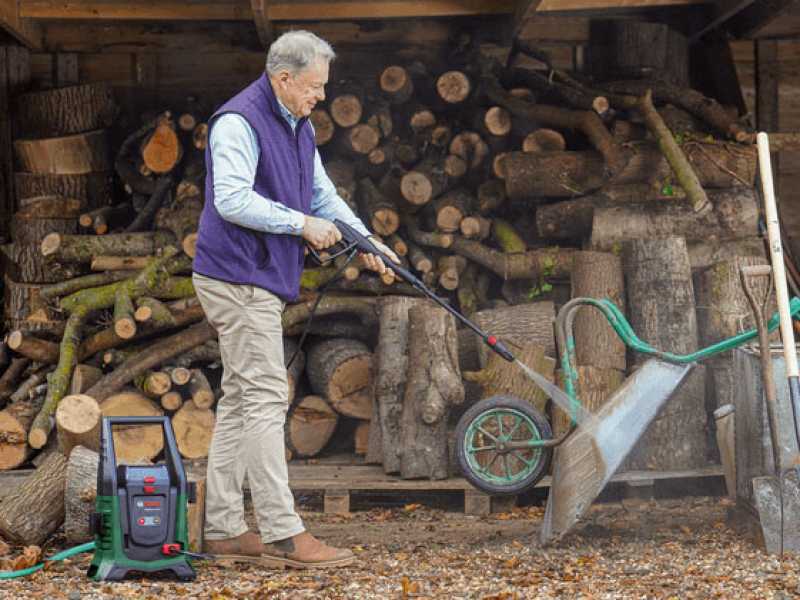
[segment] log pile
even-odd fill
[[[336,81],[311,116],[318,148],[338,194],[427,284],[554,381],[559,381],[552,324],[557,310],[571,295],[609,297],[626,311],[643,338],[674,351],[691,351],[698,339],[691,275],[723,259],[761,253],[754,183],[756,156],[736,118],[676,80],[598,81],[588,84],[550,66],[546,54],[517,43],[504,66],[468,43],[454,48],[446,65],[386,64],[371,81]],[[0,357],[0,468],[15,468],[50,444],[68,455],[73,448],[96,449],[100,415],[171,415],[181,453],[188,459],[207,455],[220,389],[219,348],[196,300],[189,276],[204,193],[207,116],[164,111],[145,117],[108,159],[98,143],[109,114],[99,89],[69,92],[91,94],[96,114],[46,120],[47,106],[70,94],[57,90],[31,107],[16,148],[26,172],[16,175],[20,201],[13,244],[5,247],[7,333]],[[405,477],[446,477],[453,472],[446,441],[463,406],[495,393],[517,393],[547,411],[546,399],[504,361],[495,360],[482,345],[404,283],[367,272],[358,259],[344,267],[337,263],[305,266],[300,300],[284,312],[285,351],[290,391],[286,438],[287,455],[302,458],[342,447]],[[637,452],[633,462],[639,468],[685,468],[705,456],[702,385],[694,384],[683,399]],[[580,394],[591,410],[600,406],[628,374],[625,350],[599,314],[582,313],[576,321]],[[161,450],[159,436],[122,430],[114,438],[127,461],[154,460]],[[697,419],[683,455],[670,450],[682,418]],[[691,314],[693,324],[681,337],[657,318],[655,301],[677,322]],[[303,349],[295,351],[322,285],[327,286]],[[122,192],[115,196],[102,184],[112,167]],[[658,285],[654,263],[669,269],[669,286]],[[568,426],[567,416],[552,411],[557,433]],[[549,74],[532,67],[528,56],[547,63]],[[71,162],[53,168],[67,146]]]

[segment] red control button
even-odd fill
[[[145,523],[145,519],[143,518],[138,519],[138,525],[144,525]]]
[[[145,485],[143,489],[144,489],[144,493],[149,494],[155,493],[155,487],[153,486]]]
[[[155,477],[153,476],[147,476],[143,478],[144,483],[149,484],[155,483]]]

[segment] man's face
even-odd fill
[[[324,87],[327,83],[329,75],[329,64],[325,61],[320,61],[295,74],[283,70],[275,76],[274,80],[276,84],[278,98],[289,110],[296,117],[308,117],[314,109],[316,103],[325,99]]]

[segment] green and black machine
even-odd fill
[[[198,556],[188,552],[188,527],[187,520],[188,502],[194,502],[194,487],[187,479],[168,417],[104,417],[102,421],[96,504],[96,511],[92,516],[92,530],[95,536],[95,553],[87,574],[96,581],[122,580],[131,571],[147,573],[170,571],[180,580],[187,581],[195,579],[195,572],[189,558]],[[157,425],[162,428],[164,439],[164,462],[152,465],[117,465],[112,432],[114,427],[129,427]]]

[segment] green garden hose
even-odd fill
[[[46,562],[50,563],[64,560],[72,556],[91,551],[95,549],[95,542],[93,541],[81,545],[66,549],[54,555],[49,559]],[[0,580],[5,580],[28,576],[44,568],[45,562],[41,562],[31,567],[15,571],[0,571]]]

